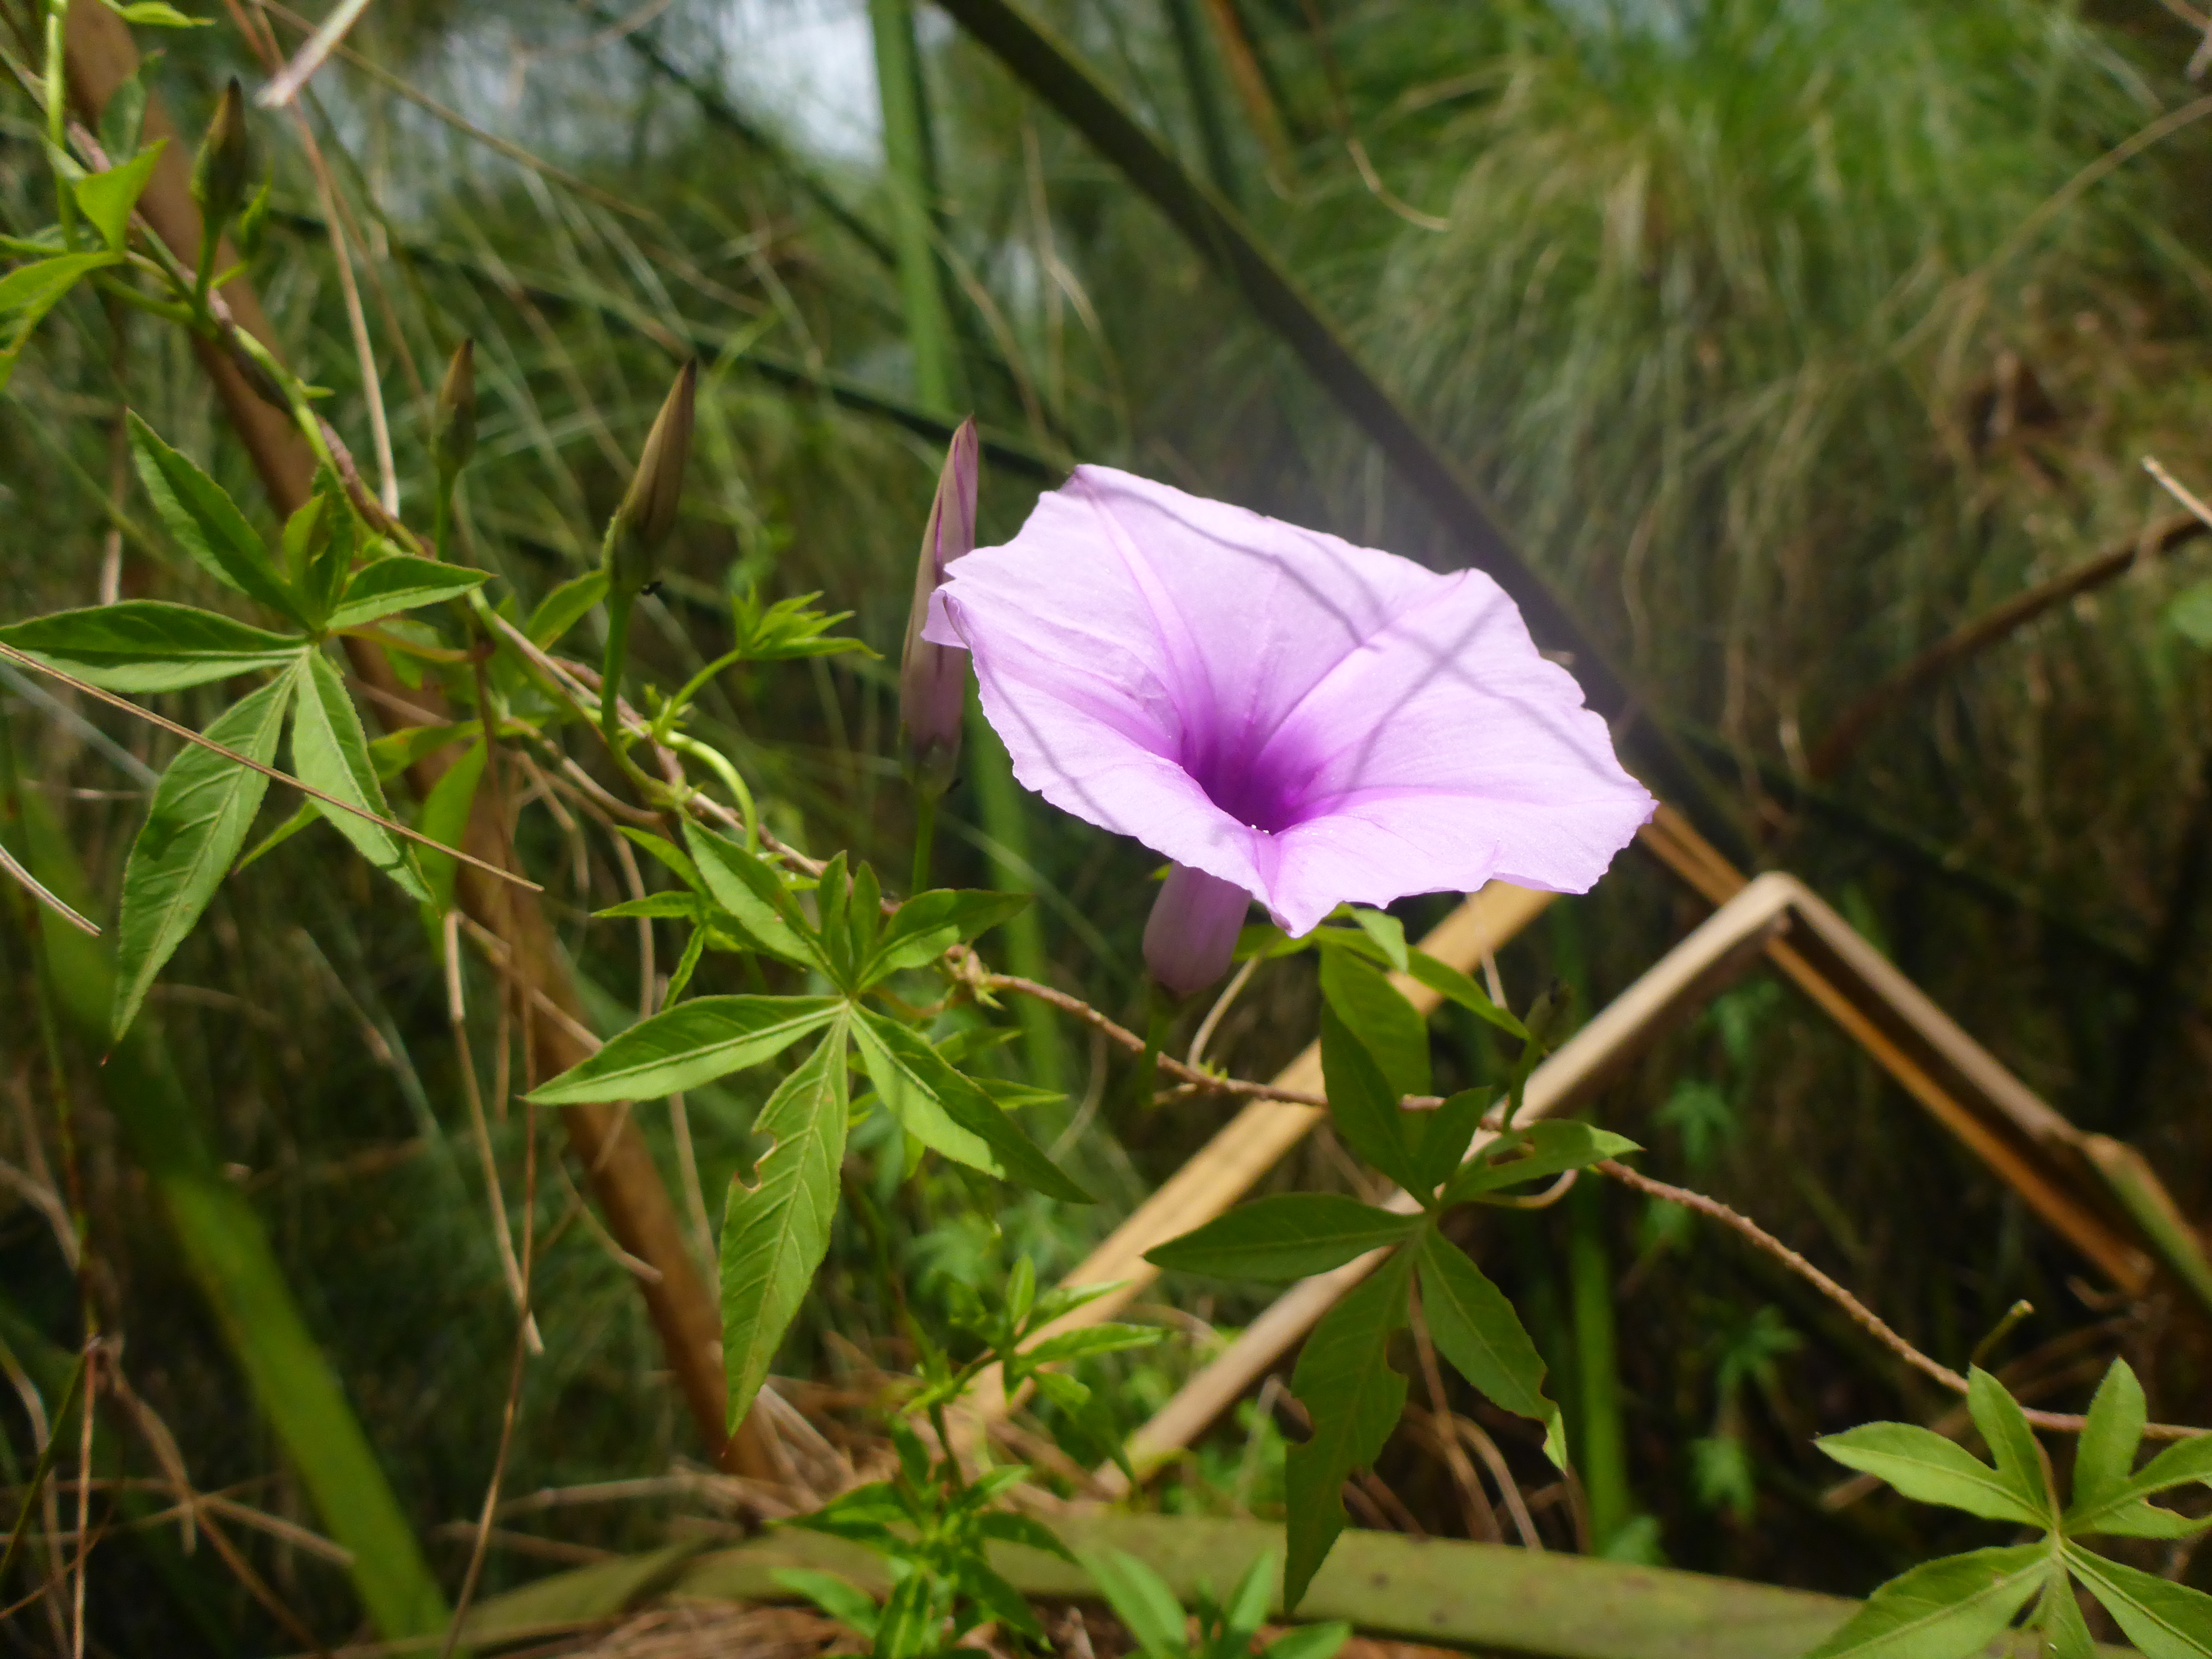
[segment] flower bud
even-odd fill
[[[654,581],[658,554],[674,530],[690,448],[694,423],[696,378],[696,360],[685,363],[649,432],[633,479],[611,526],[607,553],[611,583],[633,594]]]
[[[210,231],[218,231],[234,218],[248,194],[256,160],[246,125],[242,92],[235,76],[228,82],[212,121],[198,151],[190,180],[191,193]]]
[[[979,475],[980,441],[972,418],[961,423],[949,447],[921,544],[901,665],[901,719],[907,763],[921,787],[941,791],[949,783],[959,753],[969,659],[965,649],[937,644],[921,638],[932,598],[951,562],[973,550]]]
[[[465,338],[454,351],[437,399],[433,440],[434,458],[441,477],[448,481],[467,465],[474,453],[477,441],[477,410],[472,340]]]
[[[1252,896],[1242,887],[1188,866],[1176,864],[1164,883],[1146,924],[1142,944],[1146,965],[1155,981],[1179,1000],[1207,988],[1228,972]]]

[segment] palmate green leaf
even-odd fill
[[[304,611],[279,574],[267,549],[222,488],[187,458],[166,445],[133,410],[128,416],[129,435],[138,473],[163,523],[189,556],[216,580],[302,626],[309,623]]]
[[[1407,1390],[1406,1379],[1387,1362],[1390,1335],[1406,1324],[1409,1257],[1400,1251],[1327,1313],[1303,1346],[1292,1375],[1292,1389],[1314,1425],[1310,1438],[1290,1449],[1285,1464],[1287,1552],[1284,1594],[1285,1612],[1295,1609],[1346,1522],[1341,1486],[1352,1470],[1370,1465],[1401,1416]]]
[[[219,614],[164,601],[133,599],[106,605],[58,612],[0,627],[0,640],[82,679],[112,690],[140,693],[175,690],[287,665],[297,659],[307,642],[303,638],[265,630]]]
[[[720,1241],[722,1340],[728,1389],[728,1421],[732,1431],[748,1413],[785,1334],[802,1302],[827,1249],[839,1193],[838,1174],[845,1145],[848,1115],[847,1005],[832,1006],[822,1041],[771,1095],[756,1119],[753,1133],[772,1142],[756,1166],[752,1184],[733,1176],[729,1190]]]
[[[2068,1516],[2068,1530],[2075,1528],[2075,1515],[2091,1510],[2127,1486],[2148,1415],[2147,1403],[2140,1382],[2124,1360],[2115,1358],[2094,1397],[2078,1441],[2072,1480],[2073,1506]]]
[[[1351,909],[1352,919],[1375,944],[1389,966],[1397,972],[1405,973],[1409,968],[1408,951],[1403,923],[1384,910],[1353,906]]]
[[[352,573],[328,619],[332,629],[359,627],[390,615],[456,599],[475,590],[489,579],[489,574],[413,556],[396,555],[372,562]]]
[[[2147,1502],[2151,1495],[2180,1486],[2199,1483],[2212,1485],[2212,1436],[2199,1436],[2172,1444],[2117,1487],[2105,1487],[2094,1501],[2086,1501],[2077,1462],[2076,1502],[2064,1517],[2063,1528],[2071,1536],[2094,1533],[2160,1538],[2185,1537],[2212,1522],[2194,1519]],[[2097,1404],[2105,1401],[2106,1388],[2100,1388]],[[2092,1425],[2096,1424],[2096,1404],[2093,1403]]]
[[[889,1109],[908,1133],[949,1158],[1064,1201],[1088,1203],[1091,1198],[1054,1164],[978,1085],[952,1067],[924,1038],[903,1024],[869,1010],[860,1009],[854,1029],[865,1070]]]
[[[123,249],[131,214],[167,141],[162,137],[118,165],[76,181],[73,190],[82,212],[112,252]]]
[[[1410,1190],[1418,1186],[1419,1177],[1398,1103],[1398,1094],[1368,1048],[1339,1016],[1334,1004],[1325,1003],[1321,1012],[1321,1039],[1325,1087],[1330,1119],[1339,1136],[1357,1156]]]
[[[1422,1309],[1429,1333],[1439,1353],[1473,1386],[1502,1407],[1545,1425],[1547,1454],[1562,1468],[1567,1461],[1560,1410],[1541,1391],[1547,1368],[1510,1301],[1460,1249],[1432,1230],[1423,1234],[1417,1252]]]
[[[1424,1018],[1378,969],[1346,950],[1328,949],[1321,953],[1320,982],[1326,1005],[1373,1057],[1395,1097],[1429,1094],[1431,1085],[1427,1029]]]
[[[2096,1643],[2085,1620],[2070,1578],[2063,1565],[2054,1565],[2046,1568],[2043,1588],[2027,1625],[2040,1632],[2044,1645],[2037,1659],[2096,1659]]]
[[[1416,949],[1409,951],[1408,973],[1417,981],[1510,1036],[1525,1041],[1528,1034],[1522,1022],[1495,1003],[1480,984],[1466,974]]]
[[[1928,1562],[1882,1585],[1841,1629],[1807,1656],[1805,1659],[1964,1659],[1980,1655],[2005,1629],[2041,1584],[2051,1560],[2048,1547],[2041,1543],[1977,1551]]]
[[[2031,1429],[2020,1406],[1996,1377],[1978,1367],[1970,1367],[1968,1404],[1970,1415],[1992,1452],[1998,1474],[2007,1490],[2027,1506],[2039,1525],[2055,1524],[2058,1510],[2045,1480],[2044,1463]]]
[[[241,847],[268,786],[264,775],[194,744],[181,750],[164,773],[125,866],[117,933],[117,971],[110,1028],[118,1039],[129,1029],[154,979],[198,921]],[[204,731],[208,738],[257,761],[272,761],[296,680],[288,673],[251,694],[213,721]]]
[[[1515,1155],[1493,1159],[1485,1158],[1464,1164],[1447,1185],[1443,1195],[1446,1203],[1466,1202],[1499,1189],[1544,1179],[1641,1150],[1638,1144],[1620,1135],[1576,1121],[1541,1121],[1514,1132],[1513,1141],[1504,1149]]]
[[[2066,1565],[2118,1624],[2126,1637],[2147,1659],[2212,1659],[2212,1595],[2125,1565],[2070,1543],[2063,1547]]]
[[[665,839],[649,831],[631,825],[617,825],[617,830],[628,840],[659,862],[694,892],[704,896],[708,890],[696,866],[684,852]]]
[[[1905,1423],[1871,1423],[1815,1440],[1820,1449],[1838,1462],[1884,1480],[1904,1495],[1917,1501],[1946,1505],[1990,1520],[2033,1525],[2048,1523],[2034,1493],[2020,1492],[2012,1481],[1957,1443],[1925,1428]]]
[[[1422,1217],[1396,1214],[1336,1194],[1283,1194],[1263,1197],[1231,1210],[1199,1228],[1146,1252],[1146,1260],[1162,1268],[1231,1279],[1288,1281],[1328,1272],[1373,1249],[1403,1243],[1422,1223]]]
[[[859,973],[863,988],[896,972],[928,964],[955,944],[967,942],[1018,915],[1032,902],[1029,895],[971,890],[932,890],[909,898],[890,917]]]
[[[557,1105],[650,1098],[687,1091],[744,1067],[763,1063],[806,1036],[837,1020],[847,1006],[842,999],[726,995],[698,998],[665,1010],[621,1032],[586,1060],[535,1090],[529,1097],[541,1104]]]
[[[735,921],[738,931],[765,952],[802,965],[825,968],[828,960],[808,933],[804,919],[779,875],[763,860],[734,842],[687,821],[684,836],[701,881],[715,903]]]
[[[1403,1125],[1413,1146],[1413,1160],[1419,1194],[1425,1197],[1450,1179],[1460,1168],[1485,1114],[1496,1101],[1498,1091],[1492,1086],[1459,1091],[1445,1099],[1437,1109]]]
[[[388,819],[390,813],[368,750],[367,736],[340,674],[319,649],[305,653],[291,736],[295,770],[303,782],[337,799]],[[416,901],[429,902],[432,894],[416,867],[410,845],[381,824],[326,802],[316,801],[316,807],[365,858]]]

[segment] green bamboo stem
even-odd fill
[[[381,1636],[391,1641],[441,1630],[449,1617],[442,1594],[336,1374],[292,1296],[260,1218],[243,1193],[223,1176],[198,1130],[196,1109],[145,1020],[135,1025],[101,1068],[102,1091],[174,1233],[186,1269],[206,1298],[225,1341],[297,1473],[327,1535],[351,1553],[350,1573],[365,1612]],[[64,1017],[89,1040],[106,1042],[114,970],[111,946],[42,915],[45,956]],[[23,796],[19,823],[31,867],[47,885],[81,908],[93,904],[89,882],[64,833],[41,800]]]
[[[1568,1268],[1575,1347],[1579,1437],[1571,1451],[1583,1486],[1593,1550],[1602,1554],[1633,1518],[1621,1413],[1612,1271],[1602,1233],[1602,1182],[1584,1180],[1567,1200],[1569,1238]]]
[[[950,415],[953,407],[955,351],[933,246],[934,166],[929,142],[926,100],[910,0],[870,0],[888,183],[890,193],[896,249],[917,400],[925,407]]]
[[[1215,189],[1229,202],[1240,207],[1244,200],[1241,175],[1233,154],[1214,73],[1206,49],[1204,33],[1196,9],[1198,0],[1165,0],[1167,11],[1207,171]]]

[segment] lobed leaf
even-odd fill
[[[488,579],[489,574],[412,556],[393,555],[364,565],[352,573],[327,621],[331,629],[358,627],[390,615],[453,599],[477,589]]]
[[[1322,1194],[1272,1194],[1238,1206],[1191,1231],[1146,1252],[1146,1260],[1166,1270],[1205,1273],[1219,1278],[1287,1281],[1328,1272],[1373,1249],[1402,1243],[1422,1223],[1422,1217],[1395,1214],[1342,1195]]]
[[[369,753],[367,737],[341,676],[320,650],[310,650],[301,657],[301,684],[292,732],[293,763],[301,780],[313,788],[366,811],[389,817],[389,809]],[[356,813],[318,799],[316,808],[372,864],[420,902],[432,898],[406,843],[392,831]]]
[[[1431,1076],[1426,1024],[1423,1018],[1379,969],[1348,951],[1332,949],[1322,951],[1319,981],[1326,1005],[1370,1053],[1387,1080],[1393,1097],[1430,1093]]]
[[[908,1133],[948,1158],[1065,1201],[1087,1203],[1091,1198],[1046,1157],[978,1085],[952,1067],[923,1037],[903,1024],[870,1010],[859,1009],[854,1030],[865,1070],[889,1109]]]
[[[532,1092],[531,1100],[553,1105],[652,1098],[689,1090],[736,1071],[764,1062],[798,1041],[838,1019],[848,1005],[837,998],[720,995],[698,998],[665,1010],[619,1033],[592,1055]]]
[[[164,772],[125,866],[116,940],[116,979],[110,1025],[118,1040],[130,1027],[154,978],[195,925],[241,847],[268,786],[264,775],[194,744],[181,750]],[[258,690],[216,718],[204,731],[210,739],[264,763],[272,760],[296,680],[289,673]]]
[[[770,1364],[826,1253],[836,1206],[848,1116],[847,1017],[843,1005],[833,1005],[823,1040],[770,1096],[755,1121],[754,1132],[773,1142],[756,1167],[753,1185],[737,1176],[731,1182],[720,1240],[722,1343],[729,1392],[728,1420],[732,1431],[749,1412]]]
[[[134,410],[128,416],[129,435],[138,473],[162,522],[189,556],[218,581],[304,626],[309,620],[277,570],[267,550],[224,490],[186,457],[166,445]]]
[[[1917,1425],[1880,1421],[1817,1439],[1816,1447],[1835,1461],[1883,1480],[1910,1499],[1953,1507],[1989,1520],[2038,1525],[2048,1522],[2035,1494],[2022,1492],[2000,1472],[1945,1437]]]
[[[1448,1184],[1443,1195],[1447,1204],[1469,1201],[1486,1193],[1555,1176],[1642,1149],[1638,1144],[1621,1136],[1578,1121],[1540,1121],[1514,1133],[1514,1140],[1504,1150],[1524,1145],[1527,1152],[1516,1157],[1480,1159],[1464,1164]]]
[[[2039,1525],[2055,1525],[2057,1509],[2047,1484],[2042,1455],[2021,1407],[1994,1376],[1977,1366],[1970,1367],[1968,1411],[1992,1452],[1999,1476],[2008,1491],[2027,1506]]]
[[[860,969],[860,980],[864,988],[894,973],[932,963],[954,944],[966,942],[1012,919],[1030,904],[1030,896],[974,890],[933,890],[908,898],[892,915]]]
[[[1419,1193],[1425,1197],[1449,1181],[1460,1170],[1485,1114],[1497,1099],[1497,1089],[1486,1087],[1455,1092],[1423,1120],[1407,1120],[1403,1122],[1413,1145],[1413,1158]]]
[[[1321,1038],[1325,1089],[1330,1119],[1341,1139],[1357,1156],[1409,1190],[1417,1187],[1419,1177],[1405,1131],[1397,1092],[1369,1049],[1336,1012],[1335,1005],[1325,1002],[1321,1015]]]
[[[1407,967],[1408,975],[1421,984],[1505,1033],[1526,1042],[1528,1033],[1523,1023],[1492,1000],[1483,988],[1466,974],[1417,949],[1409,950]]]
[[[58,612],[0,627],[0,640],[92,684],[116,691],[145,693],[179,690],[288,665],[296,661],[307,643],[301,637],[271,632],[216,613],[162,601],[133,599],[106,605]]]
[[[2089,1510],[2127,1485],[2148,1415],[2147,1404],[2140,1382],[2124,1360],[2116,1358],[2099,1386],[2077,1443],[2072,1490],[2075,1510]]]
[[[1375,944],[1391,969],[1401,973],[1407,971],[1409,966],[1408,951],[1403,923],[1386,911],[1362,907],[1351,907],[1352,919]]]
[[[2146,1659],[2212,1659],[2212,1595],[2100,1556],[2074,1543],[2064,1545],[2064,1562],[2118,1624]]]
[[[1546,1367],[1510,1301],[1459,1248],[1432,1231],[1425,1233],[1417,1249],[1423,1316],[1437,1351],[1473,1386],[1504,1408],[1546,1425],[1546,1450],[1556,1464],[1565,1466],[1565,1436],[1559,1407],[1542,1395]]]
[[[1370,1465],[1401,1416],[1407,1389],[1406,1379],[1388,1364],[1389,1338],[1406,1323],[1409,1257],[1401,1251],[1326,1314],[1303,1346],[1293,1371],[1292,1389],[1314,1424],[1312,1436],[1288,1452],[1285,1467],[1287,1554],[1284,1592],[1285,1611],[1294,1610],[1346,1522],[1340,1488],[1354,1469]]]
[[[1979,1550],[1926,1563],[1882,1585],[1844,1626],[1807,1656],[1807,1659],[1964,1659],[1978,1655],[2005,1630],[2037,1589],[2049,1566],[2050,1552],[2040,1543]]]
[[[805,922],[779,875],[763,860],[734,842],[687,821],[684,833],[693,862],[709,896],[736,922],[738,931],[761,951],[807,967],[827,967],[827,959],[813,940],[805,935]]]

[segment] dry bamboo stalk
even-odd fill
[[[748,1478],[774,1481],[778,1471],[756,1418],[728,1434],[717,1307],[694,1264],[678,1213],[647,1146],[621,1107],[563,1108],[563,1124],[613,1235],[624,1250],[654,1267],[659,1279],[640,1285],[702,1439],[726,1468]],[[260,398],[216,343],[195,342],[199,357],[276,511],[288,514],[307,501],[313,489],[313,456],[288,415]],[[509,944],[514,970],[556,1006],[580,1018],[581,1003],[543,912],[534,901],[463,865],[455,888],[464,910]],[[126,25],[105,6],[81,4],[69,9],[67,40],[70,93],[93,125],[117,87],[137,70],[140,58]],[[201,222],[188,190],[189,149],[157,100],[149,98],[144,123],[146,138],[170,137],[138,208],[147,223],[181,260],[197,259]],[[380,653],[349,640],[353,672],[378,691],[381,710],[415,709],[422,723],[442,722],[446,714],[429,697],[401,686]],[[550,1077],[584,1059],[587,1053],[561,1021],[529,1021],[532,1064],[538,1077]],[[505,854],[505,839],[489,792],[479,795],[462,844],[475,855],[496,860]],[[274,336],[249,282],[240,276],[221,291],[237,326],[274,346]],[[452,758],[435,755],[410,775],[417,789],[427,789]],[[234,257],[225,247],[216,263],[227,267]]]
[[[1144,1260],[1146,1252],[1224,1213],[1314,1127],[1324,1114],[1317,1107],[1264,1099],[1251,1102],[1061,1281],[1066,1286],[1117,1283],[1119,1286],[1039,1333],[1036,1340],[1108,1319],[1141,1293],[1160,1271]],[[1462,971],[1469,971],[1519,933],[1558,896],[1494,881],[1463,902],[1419,944],[1419,949]],[[1002,1417],[1009,1409],[994,1367],[971,1389],[963,1409],[971,1417],[962,1430]],[[1272,1081],[1275,1087],[1319,1094],[1323,1085],[1318,1042],[1310,1044]],[[1437,994],[1402,975],[1391,981],[1425,1016],[1437,1006]]]

